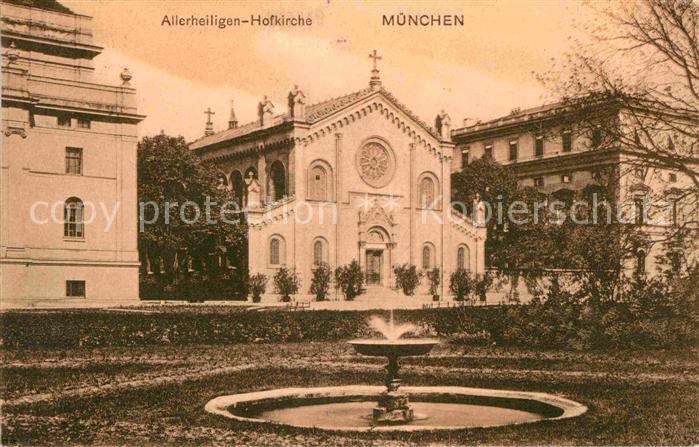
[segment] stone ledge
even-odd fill
[[[386,390],[384,386],[348,385],[344,386],[309,388],[288,388],[221,396],[212,399],[205,406],[205,411],[237,421],[277,425],[290,425],[272,421],[237,415],[231,412],[229,408],[243,407],[254,403],[279,401],[287,402],[299,399],[338,398],[357,399],[355,398],[376,399]],[[522,405],[532,401],[541,405],[553,407],[560,410],[560,414],[542,419],[541,421],[559,420],[571,418],[584,414],[589,409],[583,404],[561,397],[546,393],[503,390],[448,386],[405,386],[400,388],[409,395],[421,398],[431,397],[461,399],[499,399],[513,401],[521,401]],[[394,431],[410,432],[421,431],[449,431],[462,429],[454,426],[406,425],[393,426],[353,427],[349,426],[327,427],[312,427],[316,429],[345,432]],[[476,428],[486,428],[502,426],[502,424],[481,425]],[[519,424],[541,422],[539,421],[519,422]]]

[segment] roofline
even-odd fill
[[[547,121],[553,121],[565,119],[575,114],[575,99],[569,101],[565,100],[547,104],[522,110],[516,113],[502,116],[485,122],[478,122],[472,125],[459,128],[452,130],[452,140],[461,143],[465,143],[500,134],[505,134],[514,131],[518,131],[533,124],[540,124]],[[612,99],[596,103],[584,104],[581,106],[587,108],[596,107],[603,107],[612,104]],[[587,98],[580,98],[583,101]]]
[[[262,133],[273,133],[285,131],[287,127],[294,128],[297,126],[305,126],[309,127],[342,113],[349,108],[361,102],[376,96],[380,95],[414,122],[441,145],[448,144],[454,144],[453,141],[444,140],[430,127],[409,109],[397,100],[394,95],[382,88],[377,90],[369,91],[366,94],[347,104],[314,121],[297,120],[291,119],[288,114],[276,115],[284,119],[281,123],[271,126],[263,128],[258,127],[250,130],[249,132],[238,135],[213,143],[200,146],[195,148],[191,148],[192,145],[204,139],[209,136],[203,136],[195,140],[188,143],[191,150],[196,151],[215,149],[228,145],[238,140],[245,140]],[[321,101],[319,104],[326,101]],[[224,132],[228,129],[219,132]]]
[[[293,128],[297,124],[304,124],[304,122],[297,120],[286,120],[274,125],[266,127],[260,127],[253,129],[249,132],[238,135],[219,141],[194,148],[190,146],[211,135],[206,135],[188,143],[187,144],[190,150],[197,151],[216,149],[226,146],[237,140],[241,140],[241,142],[255,137],[261,134],[268,133],[273,134],[282,132]],[[287,115],[279,115],[283,117]],[[226,132],[224,130],[220,132]]]
[[[48,12],[62,15],[70,17],[75,16],[92,19],[93,17],[88,15],[77,13],[61,4],[61,5],[72,12],[68,13],[52,9],[42,8],[36,6],[32,6],[15,3],[11,2],[1,1],[2,5],[10,5],[14,7],[22,8],[27,9],[36,9]]]

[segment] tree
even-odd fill
[[[619,2],[590,5],[598,12],[590,28],[591,42],[579,45],[575,53],[568,57],[562,69],[541,78],[562,101],[561,112],[567,114],[583,134],[601,136],[595,143],[596,149],[621,147],[628,161],[626,170],[620,176],[632,173],[646,182],[656,171],[669,170],[680,174],[680,182],[664,180],[667,184],[651,193],[653,203],[681,203],[683,219],[666,234],[666,239],[690,233],[696,241],[699,211],[699,20],[699,4],[692,0],[641,0],[633,2]]]
[[[474,289],[474,279],[469,271],[462,269],[460,269],[453,272],[450,277],[450,290],[455,296],[457,301],[463,301],[467,298],[469,298]]]
[[[472,204],[476,197],[481,197],[491,210],[491,216],[487,223],[486,262],[488,266],[497,270],[497,275],[510,283],[510,293],[515,296],[521,278],[531,291],[535,293],[552,280],[553,270],[564,269],[597,300],[613,299],[620,292],[621,278],[625,260],[648,243],[637,225],[620,223],[613,212],[609,221],[603,218],[596,221],[592,218],[594,201],[590,199],[588,191],[580,191],[559,201],[560,208],[537,206],[560,198],[547,196],[530,187],[519,187],[514,172],[489,158],[481,158],[473,161],[453,177],[455,199],[466,204]],[[508,210],[524,209],[526,213],[510,216]],[[571,207],[574,202],[587,203],[587,207]],[[589,224],[576,223],[572,218],[574,214],[580,223],[588,219]],[[598,214],[603,214],[603,204],[599,204]],[[607,194],[613,197],[613,190]]]
[[[508,216],[508,211],[516,202],[525,204],[528,210],[533,211],[535,202],[544,200],[545,196],[532,188],[519,187],[516,175],[507,167],[501,165],[488,156],[470,162],[461,172],[453,174],[452,179],[454,203],[462,204],[466,214],[472,215],[472,208],[477,199],[481,200],[487,205],[487,238],[485,244],[486,265],[498,270],[499,274],[508,277],[514,286],[521,275],[533,278],[541,277],[544,268],[556,263],[550,258],[557,252],[553,240],[546,236],[549,217],[545,210],[534,219],[531,211],[522,217],[524,221],[512,222]]]
[[[323,301],[326,299],[332,280],[332,271],[330,267],[327,263],[322,263],[314,268],[310,289],[310,293],[315,294],[317,301]]]
[[[297,273],[285,267],[281,267],[276,273],[273,279],[275,286],[276,292],[282,295],[282,302],[291,302],[291,296],[297,293],[300,287],[301,283],[300,279]]]
[[[438,267],[434,267],[428,271],[426,275],[429,282],[429,287],[430,293],[434,301],[439,301],[439,287],[441,283],[441,269]]]
[[[234,211],[232,192],[217,187],[217,173],[189,150],[183,137],[173,137],[161,134],[153,137],[144,137],[138,144],[137,162],[138,166],[138,197],[140,214],[138,245],[144,274],[149,264],[152,272],[159,277],[163,271],[166,282],[172,282],[178,274],[188,275],[191,269],[207,274],[209,278],[218,276],[227,265],[227,260],[234,260],[241,264],[246,263],[239,256],[245,252],[246,236],[246,226]],[[233,259],[232,254],[238,255],[237,259]],[[222,214],[222,208],[228,211]]]
[[[257,273],[250,276],[248,280],[250,290],[252,294],[252,298],[253,302],[257,303],[261,301],[261,296],[265,293],[268,280],[267,276],[262,273]]]
[[[422,272],[418,271],[416,266],[411,264],[395,265],[393,269],[395,275],[396,287],[402,290],[406,296],[412,296],[419,285]]]
[[[340,266],[336,268],[335,275],[336,284],[341,289],[347,300],[352,300],[361,293],[364,282],[364,274],[359,264],[355,259],[348,265]]]

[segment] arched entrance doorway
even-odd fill
[[[378,226],[374,226],[367,231],[364,247],[365,268],[366,282],[367,286],[390,286],[391,246],[391,242],[389,234],[382,228]]]

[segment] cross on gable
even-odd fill
[[[210,122],[211,120],[211,116],[215,114],[216,113],[212,111],[210,107],[203,113],[207,115],[207,122]]]
[[[373,69],[376,70],[377,70],[377,62],[378,60],[382,60],[382,56],[378,56],[377,50],[373,50],[373,52],[369,54],[369,58],[373,59]]]

